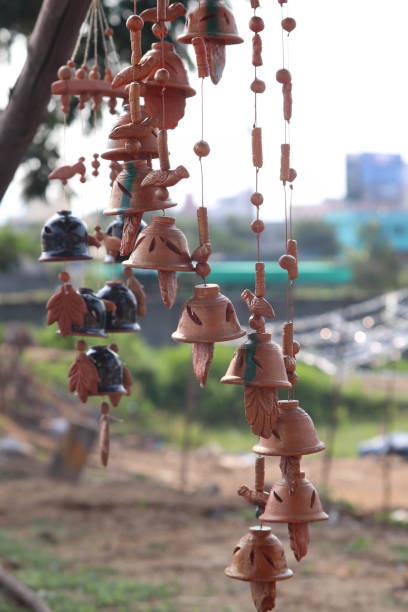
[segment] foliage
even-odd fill
[[[304,257],[332,257],[338,254],[340,247],[336,237],[335,231],[333,226],[321,220],[302,220],[295,223],[294,234],[298,242],[300,251]]]
[[[350,252],[349,257],[350,264],[352,268],[354,283],[360,287],[379,293],[389,290],[397,289],[401,283],[399,278],[402,267],[402,262],[400,257],[383,235],[380,224],[376,221],[372,221],[360,229],[360,236],[362,247],[360,250]]]
[[[0,229],[0,271],[2,272],[10,270],[20,263],[23,257],[26,256],[32,258],[38,255],[38,245],[37,241],[33,235],[23,231],[16,230],[9,226],[2,226]]]

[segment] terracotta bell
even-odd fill
[[[211,343],[232,340],[243,336],[247,333],[241,328],[231,301],[221,293],[217,284],[201,285],[194,286],[194,295],[184,305],[177,329],[172,335],[172,339],[179,342],[196,343],[207,342]]]
[[[192,39],[196,37],[203,37],[205,40],[214,38],[226,45],[244,43],[243,38],[239,37],[234,15],[223,3],[218,0],[205,0],[197,5],[187,16],[184,33],[176,39],[180,42],[185,43],[191,43]]]
[[[93,290],[89,288],[79,288],[77,292],[84,300],[86,304],[87,311],[84,317],[81,325],[72,325],[70,335],[75,335],[97,337],[106,337],[107,335],[105,331],[106,315],[107,315],[105,305],[101,298],[94,294]]]
[[[193,266],[190,255],[186,238],[182,232],[175,225],[175,218],[161,216],[163,217],[153,216],[151,221],[140,234],[136,242],[135,247],[128,260],[124,261],[122,265],[129,267],[169,271],[193,271]]]
[[[179,121],[184,115],[185,110],[186,98],[190,97],[195,95],[195,90],[190,87],[186,70],[181,59],[174,50],[174,46],[171,43],[163,42],[164,62],[164,66],[169,73],[170,77],[165,86],[164,94],[165,116],[165,121],[161,129],[174,129],[177,125]],[[158,69],[156,65],[143,81],[143,93],[146,111],[150,117],[162,117],[162,110],[163,106],[162,95],[163,86],[154,79],[154,75]],[[141,62],[147,61],[151,57],[156,57],[159,63],[159,67],[162,67],[162,43],[158,42],[153,44],[151,49],[143,57]]]
[[[324,512],[317,492],[313,485],[304,476],[304,472],[300,472],[300,477],[297,482],[294,494],[290,494],[290,487],[288,483],[285,479],[280,479],[273,487],[270,493],[264,512],[258,519],[263,522],[284,523],[305,523],[323,521],[328,519],[328,515]]]
[[[235,353],[225,375],[221,380],[222,383],[263,387],[290,388],[291,386],[288,380],[282,353],[279,345],[271,341],[271,334],[257,332],[249,334],[246,343],[242,344]]]
[[[266,439],[261,437],[258,443],[251,449],[256,453],[263,455],[276,456],[282,456],[305,455],[320,452],[326,447],[319,439],[311,417],[305,411],[300,408],[298,400],[284,400],[278,402],[278,409],[279,411],[277,425],[270,438]]]
[[[108,143],[108,150],[100,155],[102,158],[112,161],[121,161],[144,160],[153,159],[158,157],[158,151],[157,142],[158,130],[153,128],[150,132],[139,139],[140,147],[139,151],[129,151],[126,147],[126,139],[115,139],[109,138]],[[123,110],[118,120],[113,127],[114,128],[131,123],[131,116],[128,104],[124,105]],[[142,120],[148,117],[143,106],[141,108]]]
[[[133,162],[124,162],[123,169],[119,174],[113,184],[109,206],[103,213],[105,215],[113,215],[120,214],[129,215],[138,214],[151,211],[163,210],[177,205],[169,200],[162,200],[157,197],[157,191],[155,187],[142,187],[141,184],[143,180],[151,170],[143,161],[139,161]]]
[[[89,395],[95,395],[99,396],[113,394],[126,394],[126,390],[123,384],[123,370],[121,362],[117,354],[108,347],[99,345],[90,347],[86,354],[96,367],[98,374],[98,392],[95,394],[89,393]]]
[[[108,333],[127,333],[140,331],[140,326],[137,322],[137,302],[134,293],[122,283],[118,281],[108,281],[102,289],[98,292],[97,296],[102,299],[109,300],[115,304],[116,309],[106,314],[106,326],[105,328]]]
[[[282,545],[278,538],[271,533],[270,527],[266,526],[254,526],[249,529],[249,533],[240,540],[234,550],[231,565],[225,569],[225,573],[228,577],[244,581],[259,582],[271,582],[285,580],[292,577],[293,573],[287,566],[284,550]]]
[[[88,235],[87,228],[84,222],[75,216],[68,210],[60,210],[44,224],[41,234],[42,252],[39,261],[46,262],[85,260],[92,259],[88,251]]]
[[[122,239],[122,237],[125,221],[125,215],[119,215],[107,226],[106,233],[110,236],[116,237]],[[121,263],[127,259],[129,255],[113,255],[110,253],[108,251],[104,259],[104,264]],[[140,232],[146,227],[146,223],[142,220],[140,223],[139,229],[136,235],[136,239]]]

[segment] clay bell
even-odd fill
[[[54,215],[44,224],[41,234],[42,252],[39,261],[46,262],[85,260],[92,259],[88,251],[88,235],[87,228],[84,222],[75,216],[68,210],[61,210]]]
[[[158,66],[162,68],[162,47],[164,57],[164,68],[169,72],[169,79],[165,85],[164,94],[165,115],[164,118],[165,122],[161,129],[174,129],[177,125],[179,121],[184,115],[185,110],[186,98],[190,97],[195,95],[195,90],[190,87],[186,70],[182,60],[174,51],[174,46],[170,43],[164,42],[162,46],[162,43],[154,43],[149,51],[142,58],[142,62],[146,61],[151,57],[156,57],[158,61]],[[143,80],[143,93],[146,111],[150,117],[162,117],[162,112],[163,104],[162,97],[163,85],[157,82],[154,78],[157,68],[157,64],[148,75]]]
[[[243,39],[238,34],[236,23],[233,14],[223,3],[218,0],[204,0],[204,2],[200,2],[187,16],[184,33],[176,39],[180,42],[185,43],[191,43],[192,39],[196,37],[201,37],[205,39],[215,38],[225,45],[243,43]]]
[[[297,481],[295,492],[291,495],[289,483],[284,478],[275,483],[270,493],[264,512],[258,519],[263,522],[284,523],[305,523],[323,521],[328,519],[328,515],[324,512],[317,492],[313,485],[304,477],[304,472],[300,472],[300,477]]]
[[[79,288],[77,293],[85,300],[87,311],[80,326],[72,325],[70,335],[75,335],[97,337],[106,337],[107,335],[105,331],[106,317],[106,309],[103,300],[92,292],[94,291],[89,288]]]
[[[145,227],[140,234],[136,242],[135,247],[128,260],[124,261],[122,265],[128,267],[169,271],[193,271],[193,266],[190,255],[186,238],[183,233],[175,225],[175,219],[170,217],[160,217],[156,216],[151,219],[150,224]]]
[[[97,396],[113,394],[117,394],[121,395],[126,394],[126,390],[123,384],[123,370],[121,362],[116,352],[105,346],[91,346],[86,354],[96,367],[98,374],[98,392],[94,394],[89,393],[89,395],[97,395]]]
[[[122,170],[117,177],[113,185],[108,209],[104,210],[103,215],[113,215],[120,214],[129,215],[152,211],[161,210],[176,206],[176,204],[168,200],[164,200],[158,199],[156,187],[142,187],[141,184],[143,180],[151,170],[143,161],[137,161],[135,162],[125,162]]]
[[[115,139],[109,138],[108,143],[108,150],[100,155],[102,158],[112,161],[121,161],[144,160],[158,158],[157,138],[158,129],[153,129],[139,139],[140,147],[139,151],[129,151],[126,147],[126,139]],[[112,129],[131,123],[131,117],[128,104],[123,106],[123,111],[118,120]],[[141,108],[142,120],[148,116],[143,106]]]
[[[271,533],[270,527],[264,526],[254,526],[249,529],[249,533],[240,540],[234,550],[231,565],[225,569],[225,573],[228,577],[244,581],[259,582],[271,582],[285,580],[291,578],[293,573],[287,566],[284,550],[282,545],[278,538]]]
[[[256,454],[275,456],[286,456],[303,455],[315,453],[322,451],[325,447],[324,443],[320,441],[311,418],[305,411],[300,408],[298,400],[284,400],[278,402],[278,406],[279,412],[277,426],[273,432],[271,437],[267,439],[261,437],[258,442],[252,449]]]
[[[125,215],[119,215],[109,224],[105,232],[110,236],[116,237],[122,239],[122,237],[125,221]],[[104,259],[104,264],[121,263],[127,259],[128,255],[123,255],[118,254],[114,256],[108,252]],[[139,229],[136,235],[136,239],[142,230],[146,227],[146,223],[142,220],[140,223]]]
[[[107,300],[115,304],[116,309],[106,313],[106,326],[105,328],[108,333],[127,333],[140,331],[140,326],[137,322],[137,302],[135,296],[131,290],[127,288],[124,284],[118,281],[108,281],[102,289],[98,292],[97,296],[102,299]]]
[[[263,333],[249,333],[246,343],[242,344],[235,353],[225,375],[220,381],[227,384],[247,385],[262,387],[290,388],[291,384],[288,380],[282,353],[279,345],[271,341],[271,334]]]
[[[201,284],[194,287],[194,296],[185,303],[177,329],[172,335],[172,339],[179,342],[196,343],[206,342],[211,343],[232,340],[244,336],[246,332],[241,328],[231,301],[221,293],[217,284],[211,284],[205,285]]]

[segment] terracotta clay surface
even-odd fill
[[[193,343],[192,348],[193,366],[194,372],[202,388],[205,387],[214,352],[214,343],[203,342],[201,343]]]
[[[272,387],[245,386],[244,401],[246,418],[253,434],[269,438],[277,428],[278,414],[278,399],[276,389]]]
[[[158,279],[159,287],[163,303],[169,309],[173,308],[177,294],[178,285],[177,276],[176,272],[172,271],[164,270],[158,270]]]
[[[153,159],[158,157],[157,140],[157,129],[153,126],[148,126],[145,133],[139,137],[140,147],[138,151],[129,151],[126,145],[126,136],[112,138],[116,133],[117,128],[127,125],[131,122],[131,118],[129,106],[125,105],[122,113],[113,128],[108,141],[108,150],[101,155],[102,158],[113,161],[125,161]],[[141,110],[142,121],[151,120],[142,105]]]
[[[288,531],[290,539],[290,544],[291,548],[294,553],[296,560],[299,561],[307,555],[309,543],[310,543],[310,536],[309,527],[308,523],[288,523]]]
[[[259,441],[252,449],[255,453],[272,456],[293,455],[303,455],[315,453],[322,451],[325,447],[324,443],[320,441],[311,418],[305,411],[300,408],[298,400],[283,400],[278,402],[278,415],[276,427],[268,439],[261,437]]]
[[[85,182],[85,175],[86,169],[84,164],[85,158],[81,156],[76,164],[70,165],[64,165],[57,168],[52,171],[48,176],[49,180],[57,179],[61,180],[62,184],[66,186],[68,179],[72,178],[76,174],[80,174],[80,182]]]
[[[265,583],[255,582],[251,582],[251,593],[254,605],[257,612],[269,612],[275,608],[276,596],[276,582]]]
[[[275,343],[271,341],[271,335],[264,333],[250,333],[246,343],[241,345],[235,353],[227,371],[221,382],[228,384],[249,385],[263,387],[290,388],[291,385],[288,380],[280,347]]]
[[[131,255],[127,261],[123,262],[123,265],[136,268],[161,270],[168,271],[192,271],[193,267],[190,256],[187,241],[184,235],[175,225],[175,219],[170,217],[159,217],[155,216],[139,235],[134,249]]]
[[[70,333],[72,324],[81,325],[87,310],[86,304],[82,296],[77,293],[69,283],[64,283],[48,301],[46,305],[47,313],[47,324],[50,325],[57,321],[61,335],[65,336]]]
[[[88,395],[96,395],[98,391],[98,382],[99,378],[98,371],[93,361],[91,361],[83,351],[86,349],[86,342],[77,344],[79,352],[74,362],[70,367],[68,372],[69,384],[69,388],[71,392],[76,392],[83,403],[87,403]]]
[[[176,206],[176,204],[168,200],[163,201],[157,198],[155,188],[142,185],[144,178],[149,174],[151,170],[146,164],[141,161],[136,162],[125,162],[123,169],[117,177],[112,189],[109,207],[104,211],[103,215],[111,215],[122,214],[126,215],[139,214],[143,212],[161,210]]]
[[[293,573],[287,566],[283,547],[277,537],[273,535],[270,528],[266,526],[255,526],[250,528],[249,533],[240,540],[234,550],[231,565],[225,569],[225,573],[228,577],[245,581],[258,582],[267,582],[285,580],[291,578]]]
[[[304,473],[300,473],[300,478],[294,495],[291,495],[288,482],[284,479],[279,480],[272,488],[264,513],[259,517],[260,521],[266,522],[287,523],[306,523],[310,522],[323,521],[328,519],[328,515],[323,511],[317,491],[309,481],[304,477]]]

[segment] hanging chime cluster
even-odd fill
[[[292,112],[292,79],[285,62],[285,32],[289,34],[296,26],[295,20],[287,15],[287,0],[278,0],[281,7],[283,66],[276,74],[277,81],[282,84],[285,131],[285,141],[281,146],[281,160],[280,179],[284,187],[286,252],[279,260],[280,266],[287,271],[287,320],[283,327],[282,349],[271,340],[271,335],[265,332],[265,318],[274,318],[273,309],[265,298],[265,265],[260,260],[260,235],[265,228],[259,213],[264,198],[258,190],[259,172],[263,165],[261,128],[257,122],[257,96],[265,91],[265,82],[258,78],[257,70],[262,64],[262,42],[260,33],[264,30],[264,20],[256,13],[260,5],[259,0],[251,0],[253,14],[248,24],[252,33],[254,79],[250,85],[254,96],[254,118],[252,134],[252,159],[255,170],[255,190],[250,199],[256,210],[256,218],[250,225],[256,236],[258,259],[255,265],[255,291],[243,290],[241,297],[246,302],[250,312],[249,325],[253,331],[245,344],[237,349],[222,383],[243,385],[246,416],[252,432],[260,438],[252,450],[256,453],[254,490],[243,484],[237,493],[256,507],[256,516],[262,524],[250,528],[249,533],[240,540],[234,550],[231,565],[224,571],[228,577],[250,582],[253,601],[258,612],[266,612],[275,608],[276,582],[290,578],[294,573],[287,567],[283,546],[264,523],[287,523],[291,547],[298,562],[307,554],[309,539],[309,523],[326,520],[316,489],[306,478],[300,466],[301,456],[324,450],[324,445],[319,439],[310,416],[301,409],[295,397],[296,373],[296,355],[300,348],[293,336],[293,302],[294,282],[298,275],[297,244],[293,237],[292,222],[292,184],[297,174],[290,166],[290,149],[289,128]],[[269,456],[280,456],[281,480],[275,483],[270,491],[265,491],[265,459]],[[278,389],[288,389],[288,399],[278,400]],[[290,214],[288,220],[286,191],[288,183],[290,188]]]
[[[42,253],[39,261],[65,262],[91,259],[87,246],[106,247],[105,263],[122,263],[126,284],[112,279],[97,294],[88,288],[73,289],[66,267],[58,276],[63,284],[47,303],[47,324],[57,323],[61,335],[105,337],[109,333],[135,332],[141,328],[137,320],[146,314],[145,299],[142,286],[134,276],[133,269],[157,270],[162,301],[170,309],[174,304],[177,291],[177,272],[196,272],[204,282],[194,287],[194,295],[184,305],[179,324],[172,336],[175,341],[191,343],[193,347],[193,366],[201,385],[205,385],[215,342],[227,341],[246,335],[238,322],[232,302],[220,293],[219,286],[205,282],[211,270],[208,262],[211,252],[207,211],[202,188],[202,202],[197,211],[199,244],[191,255],[185,237],[165,211],[177,205],[170,199],[169,188],[190,175],[184,166],[170,167],[167,131],[175,129],[185,113],[186,99],[196,94],[190,86],[186,70],[173,45],[165,41],[167,23],[185,15],[187,9],[179,2],[169,5],[168,0],[157,0],[157,7],[137,13],[134,1],[134,12],[127,20],[131,46],[131,64],[113,76],[109,63],[112,52],[116,60],[111,30],[107,25],[101,0],[93,0],[83,28],[86,35],[84,57],[74,79],[75,58],[80,47],[81,32],[72,58],[58,72],[60,80],[53,84],[52,91],[60,95],[64,114],[69,111],[71,95],[78,95],[81,111],[88,99],[93,99],[92,111],[96,112],[104,95],[108,96],[110,111],[115,113],[114,99],[121,96],[125,102],[123,111],[109,135],[108,148],[100,157],[110,162],[112,191],[109,204],[102,214],[116,217],[103,232],[99,224],[89,236],[85,224],[68,210],[62,210],[48,220],[42,231]],[[234,18],[230,10],[219,0],[200,1],[187,17],[185,30],[178,40],[194,46],[202,92],[204,79],[209,75],[216,85],[224,71],[226,45],[244,42],[238,35]],[[89,396],[107,395],[116,407],[124,393],[129,394],[132,380],[129,371],[119,361],[117,345],[88,347],[83,339],[77,343],[78,355],[68,374],[70,388],[85,403]],[[109,403],[101,404],[101,424],[100,447],[102,463],[107,464],[109,452]],[[86,170],[82,156],[76,165],[59,167],[48,177],[61,179],[64,190],[68,179],[78,172],[83,183]],[[153,22],[152,32],[159,40],[142,56],[141,38],[145,22]],[[211,150],[202,135],[193,148],[202,168],[202,160]],[[105,58],[105,79],[101,81],[98,63],[98,34],[104,42]],[[94,65],[87,79],[87,61],[93,37]],[[147,226],[142,219],[143,213],[161,212]],[[99,155],[94,154],[93,175],[98,175]],[[153,169],[153,160],[158,158],[159,168]],[[111,46],[111,54],[107,50],[106,37]]]

